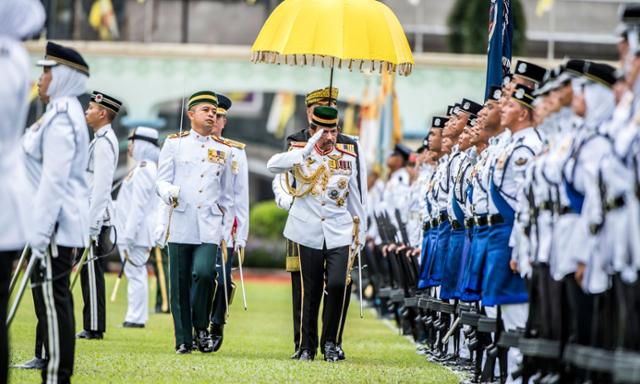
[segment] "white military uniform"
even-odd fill
[[[170,226],[169,242],[185,244],[200,244],[205,243],[218,245],[230,232],[234,217],[226,214],[233,208],[232,174],[231,165],[231,148],[219,141],[214,140],[211,136],[203,136],[192,130],[183,133],[181,137],[177,135],[169,136],[161,151],[158,170],[157,191],[166,205],[170,204],[171,190],[174,186],[179,187],[178,205],[174,209]]]
[[[100,231],[102,226],[108,226],[110,223],[110,219],[113,214],[113,204],[111,198],[111,188],[115,171],[118,161],[118,140],[110,124],[107,124],[96,131],[93,139],[90,144],[89,151],[89,158],[87,168],[87,177],[91,189],[89,214],[90,224],[90,234],[97,235]]]
[[[28,237],[32,249],[44,250],[57,226],[55,239],[57,244],[68,247],[86,247],[88,238],[88,186],[86,180],[86,171],[89,137],[82,107],[76,97],[54,97],[50,101],[42,118],[28,129],[23,140],[23,147],[26,157],[26,167],[33,187],[37,188],[37,193],[31,203],[32,220]]]
[[[115,225],[117,230],[120,255],[123,260],[128,257],[125,263],[124,272],[128,281],[127,295],[128,299],[128,307],[124,322],[139,324],[145,324],[148,318],[148,280],[146,264],[151,249],[154,245],[155,241],[153,232],[157,223],[154,211],[157,206],[157,197],[154,192],[157,173],[157,161],[159,149],[154,144],[140,140],[136,140],[134,135],[133,144],[133,159],[137,162],[123,182],[115,204]],[[140,127],[134,132],[138,135],[157,139],[157,130]]]
[[[356,153],[347,150],[347,145],[341,144],[336,144],[329,153],[320,154],[315,148],[306,155],[305,150],[293,142],[291,151],[274,155],[268,162],[267,167],[272,173],[282,173],[288,171],[296,166],[300,166],[300,170],[307,176],[316,172],[320,167],[324,167],[327,175],[324,183],[320,182],[313,186],[308,194],[304,197],[295,199],[291,207],[284,231],[284,237],[312,249],[322,249],[325,244],[327,249],[331,249],[351,245],[353,241],[352,233],[354,216],[362,218],[366,217],[358,188],[358,182],[357,177],[362,177],[361,172],[357,172],[356,159]],[[360,225],[360,244],[364,244],[366,225]],[[300,188],[310,187],[304,185]]]
[[[233,207],[230,213],[230,217],[234,217],[237,223],[235,239],[236,245],[241,248],[245,247],[248,236],[249,228],[249,191],[248,168],[247,158],[245,150],[245,144],[224,138],[222,140],[231,147],[231,162],[232,186],[234,201]],[[228,246],[233,245],[231,231],[226,239]]]
[[[4,229],[0,235],[0,251],[9,250],[16,250],[24,246],[26,233],[29,227],[27,222],[30,199],[26,198],[33,193],[25,175],[19,143],[26,122],[31,76],[29,56],[19,39],[41,27],[44,20],[44,16],[41,5],[39,9],[30,2],[18,5],[16,1],[5,2],[9,8],[6,17],[12,20],[0,18],[4,22],[0,28],[0,66],[3,85],[0,89],[0,115],[4,117],[0,122],[0,184],[0,209],[3,213],[0,217],[0,227]],[[14,18],[18,15],[26,18],[21,26]],[[27,13],[22,16],[21,11]],[[10,7],[17,8],[11,11]]]

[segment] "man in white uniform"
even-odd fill
[[[192,330],[195,330],[197,347],[203,353],[213,352],[213,343],[207,330],[215,288],[215,261],[219,246],[231,229],[233,218],[229,213],[233,207],[231,159],[231,147],[211,137],[215,125],[218,101],[215,92],[201,91],[192,95],[189,100],[187,114],[191,122],[191,130],[169,136],[165,142],[160,154],[157,182],[157,192],[166,205],[170,207],[166,230],[168,234],[171,309],[174,322],[176,354],[192,353]]]
[[[77,334],[78,339],[102,339],[106,328],[105,287],[104,273],[106,268],[106,256],[113,248],[110,238],[110,228],[113,211],[111,196],[111,188],[115,171],[118,161],[118,141],[111,124],[120,110],[121,102],[110,96],[100,92],[94,91],[91,96],[91,100],[85,114],[87,123],[93,131],[94,137],[89,146],[89,158],[86,170],[90,188],[89,205],[89,235],[91,239],[92,252],[81,272],[81,282],[84,306],[83,311],[83,331]]]
[[[228,214],[234,222],[231,232],[226,236],[227,252],[228,256],[225,264],[225,275],[222,274],[222,255],[220,251],[216,264],[217,276],[217,287],[213,304],[210,327],[215,352],[221,347],[223,340],[223,332],[226,319],[228,301],[232,296],[232,287],[231,272],[234,252],[239,258],[244,254],[240,250],[245,247],[248,235],[249,225],[249,195],[248,190],[249,186],[247,157],[244,149],[245,144],[222,137],[227,121],[227,114],[232,104],[231,100],[224,95],[218,94],[217,120],[213,130],[213,137],[224,142],[231,147],[231,156],[232,188],[234,200],[233,210]],[[227,284],[226,293],[226,298],[224,289],[225,279]]]

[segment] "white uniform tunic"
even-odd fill
[[[56,241],[58,245],[69,247],[86,247],[88,243],[88,188],[86,176],[89,136],[82,107],[76,97],[57,97],[50,100],[45,113],[39,121],[28,129],[23,140],[23,147],[27,170],[32,187],[37,189],[36,195],[30,202],[31,217],[33,218],[27,240],[33,249],[44,251],[57,225]]]
[[[118,141],[110,123],[96,131],[89,147],[89,157],[87,167],[87,178],[90,188],[89,208],[90,234],[97,235],[103,225],[109,225],[113,212],[113,203],[111,197],[111,188],[115,171],[118,161]]]
[[[118,243],[121,253],[121,258],[125,257],[123,250],[127,250],[129,259],[126,263],[124,271],[128,281],[127,289],[128,293],[128,306],[124,321],[139,324],[145,324],[148,318],[148,283],[146,263],[151,249],[154,244],[154,231],[156,224],[156,216],[154,212],[157,206],[157,198],[155,194],[155,181],[157,174],[157,166],[154,161],[141,160],[127,176],[123,182],[115,204],[115,224],[118,235]]]
[[[237,247],[245,247],[249,230],[249,190],[248,167],[246,153],[244,149],[244,144],[227,139],[223,139],[231,148],[231,162],[232,186],[234,201],[233,207],[230,213],[229,217],[234,217],[237,222],[235,239]],[[232,235],[230,232],[226,240],[228,246],[232,246]]]
[[[27,98],[30,87],[30,62],[26,51],[19,40],[4,36],[0,36],[0,88],[0,142],[0,208],[0,225],[3,229],[0,233],[0,251],[9,250],[17,250],[25,244],[25,234],[28,230],[27,220],[30,201],[27,197],[32,195],[33,191],[26,178],[19,144],[21,135],[24,128],[27,114],[28,102]]]
[[[295,198],[290,210],[284,232],[284,236],[292,241],[313,249],[323,249],[324,244],[329,249],[351,245],[353,241],[353,217],[362,218],[359,232],[360,244],[364,245],[366,225],[362,222],[367,215],[360,200],[357,178],[359,174],[356,162],[356,154],[348,150],[345,144],[337,144],[327,153],[320,153],[316,146],[307,156],[304,148],[296,147],[293,143],[294,148],[287,152],[274,155],[267,163],[268,169],[274,173],[282,173],[290,171],[295,166],[299,166],[302,173],[307,176],[312,175],[318,168],[323,167],[328,170],[327,177],[324,182],[321,180],[313,186],[296,179],[297,188],[303,190],[312,189],[304,196]],[[366,202],[366,192],[362,192],[363,198]]]
[[[233,199],[231,161],[231,147],[208,136],[203,136],[193,131],[184,132],[182,138],[178,135],[169,136],[161,149],[156,186],[158,193],[165,203],[169,204],[170,191],[173,186],[179,187],[178,203],[173,212],[169,230],[169,242],[185,244],[200,244],[205,243],[219,245],[230,231],[234,219],[229,213],[233,206]]]

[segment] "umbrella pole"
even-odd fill
[[[330,70],[330,76],[329,95],[329,102],[330,106],[332,101],[333,101],[332,94],[332,88],[334,71],[333,62],[333,57],[332,59],[332,64]],[[336,99],[336,103],[337,105],[337,101]]]

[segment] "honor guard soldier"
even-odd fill
[[[10,277],[13,261],[16,254],[25,244],[25,236],[29,229],[28,217],[31,192],[24,170],[24,165],[21,159],[20,138],[24,128],[29,104],[27,98],[31,85],[31,74],[28,54],[21,41],[41,30],[45,19],[45,14],[42,4],[35,0],[5,0],[0,7],[0,81],[3,85],[0,94],[0,113],[3,117],[0,123],[0,151],[2,155],[0,159],[0,197],[0,209],[3,213],[0,219],[0,225],[3,230],[0,236],[0,320],[0,382],[6,383],[8,379],[9,345],[7,328],[6,324]]]
[[[228,215],[233,206],[231,147],[211,137],[215,125],[218,102],[215,92],[203,91],[194,94],[189,98],[187,115],[191,123],[191,130],[168,136],[160,153],[157,183],[157,193],[169,207],[166,231],[168,235],[171,309],[174,322],[176,354],[190,353],[192,348],[192,327],[196,334],[197,347],[203,353],[213,352],[213,343],[207,329],[209,322],[216,280],[215,259],[220,245],[230,231],[234,219]]]
[[[36,193],[32,198],[30,231],[27,235],[28,243],[32,251],[32,257],[37,257],[39,261],[31,276],[34,304],[38,321],[37,344],[44,345],[48,362],[42,373],[43,383],[68,383],[72,374],[75,350],[73,304],[69,277],[74,257],[79,255],[88,244],[88,187],[86,178],[89,138],[82,107],[78,99],[85,91],[85,85],[89,75],[89,67],[81,55],[73,49],[48,42],[44,59],[37,62],[44,69],[37,86],[41,100],[48,100],[46,111],[40,120],[28,129],[23,140],[27,173]]]
[[[232,189],[234,201],[233,207],[228,215],[234,223],[230,233],[226,236],[227,252],[227,259],[223,262],[223,253],[218,251],[221,262],[216,262],[217,276],[217,286],[212,309],[210,329],[215,352],[221,347],[223,340],[223,332],[228,310],[235,288],[232,284],[231,273],[233,258],[232,254],[236,254],[239,260],[244,254],[243,250],[246,245],[249,227],[249,200],[248,165],[245,150],[245,144],[222,137],[227,121],[227,115],[232,103],[228,97],[218,94],[218,102],[216,123],[213,132],[213,138],[231,147],[231,155]],[[225,265],[225,275],[221,271],[222,265]],[[226,282],[226,291],[223,287]]]
[[[323,321],[323,329],[325,336],[324,354],[327,361],[337,361],[339,357],[336,344],[344,317],[343,311],[350,270],[356,254],[351,251],[353,243],[364,244],[365,230],[363,225],[355,232],[354,217],[366,217],[360,197],[367,194],[359,190],[357,156],[353,146],[336,143],[338,135],[338,112],[335,108],[319,106],[314,109],[311,125],[319,130],[304,144],[294,144],[295,150],[275,155],[266,164],[272,173],[286,173],[286,180],[291,172],[296,181],[295,187],[285,184],[294,199],[284,231],[285,237],[299,244],[303,299],[301,322],[300,360],[306,361],[314,359],[317,346],[313,344],[317,330],[317,318],[324,285],[327,292]]]
[[[106,260],[105,256],[113,247],[110,238],[111,218],[113,214],[113,206],[111,198],[111,188],[118,161],[119,150],[118,141],[111,124],[117,115],[121,106],[121,102],[114,98],[98,91],[93,91],[89,105],[85,113],[87,124],[93,131],[94,137],[89,147],[89,158],[86,170],[90,189],[89,202],[89,232],[90,240],[93,250],[81,272],[81,282],[84,306],[83,311],[83,331],[77,334],[77,338],[88,339],[102,339],[106,328],[105,287],[104,273],[106,268]]]
[[[148,275],[146,265],[151,248],[155,245],[154,233],[156,222],[154,212],[157,206],[157,198],[155,192],[155,182],[157,174],[157,165],[159,154],[157,129],[145,127],[139,127],[132,130],[128,138],[128,156],[135,162],[135,166],[127,175],[122,183],[115,205],[115,225],[118,236],[118,246],[123,263],[124,273],[127,279],[127,290],[128,306],[123,327],[128,328],[143,328],[148,318]]]
[[[532,103],[534,99],[531,88],[516,83],[512,93],[501,109],[501,124],[509,128],[512,133],[510,142],[493,161],[491,170],[489,192],[489,227],[488,254],[484,269],[482,299],[484,306],[500,306],[498,310],[505,329],[509,331],[525,325],[528,312],[528,296],[522,277],[512,271],[510,266],[512,249],[509,243],[515,217],[518,196],[523,184],[527,167],[532,163],[532,159],[541,152],[543,141],[536,129],[532,127],[533,119]],[[521,357],[517,349],[511,348],[509,352],[508,367],[508,375],[514,371]]]

